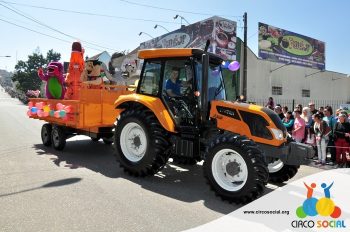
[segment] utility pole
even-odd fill
[[[243,84],[242,93],[247,100],[247,13],[245,12],[243,17],[244,23],[244,49],[243,54],[244,52],[243,69]]]

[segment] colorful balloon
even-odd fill
[[[49,113],[50,111],[50,106],[46,105],[43,107],[43,111],[46,113]]]
[[[240,67],[240,63],[238,61],[234,61],[232,62],[228,65],[228,69],[231,71],[237,71]]]
[[[43,111],[43,117],[48,117],[49,116],[49,112],[47,112]]]
[[[31,112],[32,114],[36,114],[38,109],[36,108],[38,107],[31,107]]]
[[[66,115],[66,111],[64,110],[60,110],[59,112],[59,116],[62,118],[64,118]]]
[[[38,117],[43,117],[43,110],[39,109],[38,108],[37,113]]]
[[[32,116],[31,110],[29,110],[28,109],[27,114],[29,117]]]
[[[49,114],[51,117],[55,117],[54,116],[55,111],[54,110],[50,110]]]
[[[57,103],[56,106],[56,110],[62,110],[65,106],[61,103]]]
[[[228,62],[230,61],[223,61],[221,65],[222,68],[227,69],[230,63]]]
[[[65,107],[64,106],[64,110],[67,112],[65,113],[71,113],[73,111],[73,107],[70,105]]]
[[[37,106],[37,109],[43,109],[44,103],[42,102],[37,102],[35,105],[36,108]]]
[[[29,109],[30,108],[34,106],[33,102],[30,101],[28,104]]]
[[[54,117],[57,118],[59,118],[59,116],[60,118],[59,111],[55,111],[54,113]]]

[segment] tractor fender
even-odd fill
[[[129,107],[133,107],[132,105],[136,103],[140,104],[144,106],[153,112],[164,129],[170,132],[176,133],[175,129],[175,125],[167,109],[159,98],[151,96],[143,95],[134,93],[134,94],[123,95],[118,97],[114,104],[116,109],[118,109],[118,113],[117,118],[121,113],[121,112],[128,108]]]

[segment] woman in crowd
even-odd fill
[[[272,97],[269,97],[267,104],[264,106],[273,110],[275,106],[275,105],[274,101]]]
[[[282,111],[284,115],[285,116],[288,111],[288,106],[283,106],[282,109]]]
[[[287,132],[291,134],[292,130],[293,130],[294,120],[293,116],[291,111],[288,111],[282,121],[287,130]]]
[[[317,151],[318,155],[318,160],[317,164],[320,164],[325,165],[326,161],[326,151],[328,140],[328,136],[327,134],[329,133],[330,129],[325,121],[323,121],[321,115],[318,113],[317,113],[313,116],[314,124],[314,130],[316,138]]]
[[[301,118],[301,112],[297,107],[294,112],[295,117],[293,127],[292,137],[298,142],[302,142],[304,138],[305,134],[305,122],[303,118]]]
[[[311,114],[310,109],[309,107],[305,107],[302,109],[302,113],[301,117],[305,122],[305,131],[304,142],[310,144],[310,145],[314,145],[314,136],[313,129],[311,129],[313,125],[313,122]]]
[[[334,135],[336,139],[335,141],[336,151],[336,162],[338,165],[338,167],[342,167],[346,166],[347,161],[346,154],[349,154],[350,148],[349,150],[350,132],[350,123],[346,121],[346,114],[342,113],[341,112],[338,116],[338,120],[339,120],[336,124],[334,130]]]

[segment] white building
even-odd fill
[[[262,105],[266,104],[269,97],[273,97],[276,104],[286,105],[290,108],[299,103],[305,106],[311,101],[316,102],[316,107],[330,105],[334,109],[338,108],[340,104],[350,102],[350,80],[349,75],[326,70],[322,71],[305,67],[294,65],[286,65],[282,63],[272,62],[267,60],[263,60],[258,57],[248,48],[247,53],[247,100]],[[241,64],[240,77],[238,91],[242,94],[243,78],[243,68]],[[242,65],[243,63],[243,55],[239,57]],[[241,49],[241,54],[243,54],[243,43]]]

